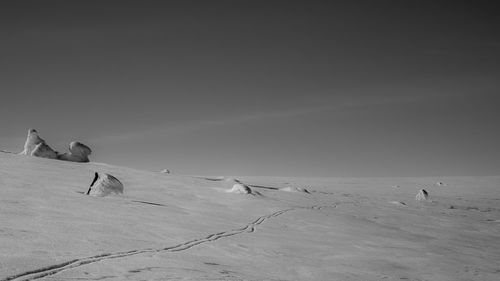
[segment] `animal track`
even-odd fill
[[[70,260],[62,263],[24,272],[1,279],[0,281],[22,281],[34,280],[54,275],[60,272],[64,271],[85,265],[98,262],[105,260],[126,257],[145,253],[166,252],[177,252],[187,250],[195,246],[205,243],[215,241],[222,238],[247,233],[251,233],[255,232],[257,226],[271,218],[279,216],[287,212],[300,209],[319,210],[329,207],[334,209],[337,205],[300,207],[295,207],[278,211],[271,214],[259,217],[256,220],[241,228],[211,234],[203,238],[191,240],[174,246],[157,249],[151,249],[133,250],[124,252],[110,253],[106,253],[94,256]]]

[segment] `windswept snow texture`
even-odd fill
[[[461,280],[496,281],[500,275],[500,193],[500,177],[412,178],[366,178],[362,179],[237,177],[241,182],[260,192],[262,196],[247,196],[219,191],[227,188],[228,182],[173,174],[167,177],[163,174],[93,163],[83,164],[0,153],[0,280],[292,280]],[[95,197],[83,195],[96,171],[113,175],[126,186],[126,192],[119,196]],[[415,195],[424,185],[432,197],[432,201],[415,201]],[[310,194],[302,192],[283,192],[279,190],[289,186],[306,186]],[[438,187],[435,182],[446,182]]]

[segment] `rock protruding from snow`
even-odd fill
[[[160,173],[169,174],[171,173],[170,170],[166,169],[164,169],[160,171]]]
[[[24,145],[24,150],[19,154],[26,155],[32,155],[33,150],[35,150],[36,146],[42,143],[46,143],[44,142],[46,141],[39,137],[38,132],[34,129],[29,128],[27,138]]]
[[[109,174],[105,173],[98,173],[96,172],[93,180],[86,194],[91,196],[102,197],[106,196],[110,194],[122,194],[124,189],[123,184],[115,177]]]
[[[55,159],[57,159],[57,152],[55,151],[48,145],[44,142],[37,144],[30,154],[32,156],[44,158]]]
[[[418,201],[424,201],[429,199],[429,195],[427,191],[424,189],[420,189],[415,198]]]
[[[307,189],[299,187],[293,187],[289,186],[287,187],[281,188],[280,191],[291,192],[297,192],[308,193],[308,194],[310,193]]]
[[[84,144],[77,141],[74,141],[70,143],[69,148],[70,153],[66,153],[58,155],[58,159],[67,161],[76,162],[89,162],[89,158],[88,157],[92,152],[90,148]]]
[[[229,193],[247,194],[252,194],[253,192],[251,188],[246,185],[239,183],[237,183],[233,185],[233,187],[229,190],[226,191]]]
[[[446,184],[442,182],[436,182],[435,185],[438,186],[446,186]]]

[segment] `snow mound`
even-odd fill
[[[293,187],[287,186],[289,187],[286,187],[279,189],[280,191],[291,192],[299,192],[308,193],[308,194],[310,193],[307,189],[299,187]]]
[[[252,194],[253,192],[251,188],[246,185],[239,183],[236,184],[235,183],[231,189],[226,191],[226,192],[230,193],[247,194]]]
[[[424,201],[429,199],[429,195],[427,191],[424,189],[420,189],[415,198],[415,200],[420,201]]]
[[[106,196],[113,193],[116,194],[122,194],[124,189],[123,184],[115,177],[109,174],[105,173],[98,174],[96,171],[94,179],[91,184],[86,194],[91,196],[102,197]]]

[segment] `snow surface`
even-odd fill
[[[0,280],[312,280],[482,280],[500,280],[500,177],[410,178],[310,178],[237,177],[240,181],[259,192],[261,196],[221,192],[231,188],[234,182],[182,175],[143,171],[97,163],[77,163],[0,153]],[[124,194],[104,197],[85,196],[95,172],[110,173],[124,184]],[[415,201],[415,193],[425,187],[433,201]],[[280,188],[289,186],[306,187],[310,194],[299,192],[280,192]]]

